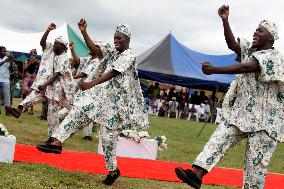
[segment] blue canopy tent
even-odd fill
[[[142,54],[137,58],[138,63],[138,67],[139,77],[142,78],[172,84],[183,86],[191,88],[208,89],[214,89],[218,88],[222,90],[225,90],[234,78],[234,75],[229,75],[225,74],[219,75],[215,74],[211,75],[206,75],[202,73],[201,66],[201,62],[207,61],[211,63],[216,66],[225,66],[232,65],[237,63],[235,60],[236,54],[222,55],[208,55],[201,53],[195,51],[188,48],[176,40],[174,36],[170,33],[162,40],[158,43]]]

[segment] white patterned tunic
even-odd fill
[[[85,57],[81,57],[80,59],[80,63],[78,68],[76,72],[76,74],[83,73],[84,73],[88,76],[85,78],[80,78],[76,79],[76,83],[78,83],[83,82],[87,80],[88,77],[89,79],[91,72],[92,74],[92,71],[96,69],[98,72],[99,70],[97,70],[99,64],[101,63],[99,62],[98,58],[94,58],[93,60],[91,55],[89,55]]]
[[[46,46],[46,47],[43,51],[43,52],[39,68],[37,75],[31,87],[33,89],[37,91],[39,91],[38,88],[39,85],[41,85],[45,84],[48,78],[52,73],[52,64],[48,61],[50,61],[50,54],[52,53],[53,49],[53,47],[51,43],[47,43]]]
[[[100,124],[112,130],[121,128],[124,129],[128,129],[133,127],[140,128],[147,128],[149,124],[148,121],[148,116],[144,107],[144,101],[136,68],[136,57],[132,49],[128,49],[121,53],[120,53],[113,47],[109,44],[98,43],[99,46],[103,54],[104,58],[101,62],[105,61],[106,67],[105,73],[106,72],[113,69],[121,73],[109,81],[108,81],[98,85],[88,90],[78,92],[75,96],[74,105],[82,110],[91,120]]]
[[[250,59],[253,58],[258,61],[261,71],[258,73],[247,73],[238,75],[231,85],[225,97],[223,104],[221,115],[222,115],[222,119],[233,125],[237,126],[242,132],[255,132],[263,130],[268,132],[269,136],[278,141],[284,142],[284,66],[284,60],[282,54],[277,50],[273,49],[257,51],[251,48],[251,44],[245,40],[241,40],[241,48],[242,62],[245,62]]]
[[[71,102],[74,96],[75,92],[75,82],[72,76],[72,72],[68,57],[67,58],[67,53],[63,53],[60,55],[55,55],[53,51],[53,46],[51,43],[47,43],[43,54],[42,63],[47,64],[49,64],[48,68],[50,73],[47,78],[45,76],[45,82],[56,73],[58,72],[61,74],[58,79],[55,80],[52,84],[48,86],[44,95],[48,98],[56,101],[59,102],[66,99]]]

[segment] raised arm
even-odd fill
[[[42,46],[43,50],[46,48],[46,42],[48,35],[50,31],[56,29],[56,25],[53,23],[49,24],[49,25],[47,29],[42,37],[40,41],[40,45]]]
[[[228,48],[235,52],[237,54],[241,54],[241,50],[240,45],[236,40],[231,29],[228,19],[229,13],[229,6],[222,5],[218,10],[218,13],[221,18],[223,22],[224,34],[225,38]]]
[[[87,26],[87,23],[85,19],[81,19],[79,23],[78,22],[78,26],[82,34],[86,44],[91,52],[94,54],[97,54],[98,56],[102,56],[102,52],[100,48],[97,47],[89,36],[86,30]]]
[[[70,50],[73,58],[74,59],[74,63],[76,64],[80,64],[80,60],[76,54],[74,48],[74,44],[72,40],[69,45]]]
[[[216,74],[236,74],[247,73],[258,72],[260,71],[260,67],[258,62],[256,59],[252,59],[242,64],[235,64],[230,66],[222,67],[215,67],[208,62],[203,62],[202,65],[202,69],[203,73],[207,75]]]

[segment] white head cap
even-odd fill
[[[273,37],[274,39],[275,40],[279,39],[278,32],[278,30],[275,23],[271,21],[266,20],[262,20],[260,23],[260,25],[267,29]]]
[[[65,40],[64,40],[62,36],[59,36],[54,40],[65,45],[67,49],[68,42]]]
[[[116,29],[116,32],[118,32],[123,34],[130,38],[131,38],[131,34],[130,27],[128,24],[119,24]]]

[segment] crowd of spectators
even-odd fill
[[[171,87],[166,90],[161,90],[158,81],[154,85],[150,85],[149,89],[144,93],[145,104],[148,110],[148,113],[158,116],[170,118],[177,118],[191,120],[209,122],[214,122],[216,117],[216,107],[218,100],[213,91],[210,96],[206,96],[204,91],[199,91],[195,90],[193,94],[191,89],[176,91],[176,87]]]
[[[14,114],[14,109],[10,107],[13,103],[13,97],[20,97],[24,98],[32,91],[31,87],[36,76],[39,68],[40,60],[37,55],[36,49],[32,49],[29,54],[29,56],[26,61],[23,62],[15,60],[11,52],[7,51],[5,47],[1,46],[0,49],[0,106],[4,106],[6,115]],[[42,114],[39,118],[46,120],[47,118],[47,102],[43,102],[43,108]],[[31,108],[27,114],[33,115],[33,108]],[[28,111],[27,109],[23,111]],[[1,108],[0,111],[1,114]]]

